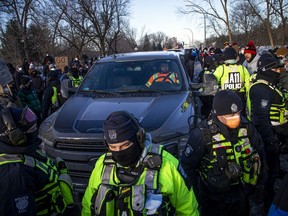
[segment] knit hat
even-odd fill
[[[236,60],[237,58],[237,54],[236,50],[232,47],[227,47],[229,48],[225,48],[223,52],[223,57],[224,61],[229,60],[233,60],[231,59]]]
[[[257,54],[256,49],[256,48],[253,41],[250,40],[246,46],[245,47],[244,54],[247,53],[251,53],[252,55],[256,55]]]
[[[218,92],[217,92],[213,99],[212,111],[218,116],[230,114],[233,114],[239,112],[243,109],[243,104],[240,97],[234,92],[230,90],[222,90]]]
[[[49,80],[57,80],[59,78],[59,74],[58,71],[54,70],[52,70],[48,73],[47,78],[48,76]]]
[[[220,48],[216,48],[214,52],[215,54],[222,55],[223,53],[221,49]]]
[[[276,84],[280,81],[279,80],[280,73],[278,73],[271,70],[274,68],[278,68],[280,67],[279,62],[272,54],[264,53],[266,54],[262,54],[258,61],[257,65],[258,69],[257,70],[257,74],[256,79],[262,79],[268,81],[269,83]]]
[[[237,54],[239,51],[239,47],[237,43],[235,41],[232,45],[232,47],[236,50]]]
[[[288,54],[288,49],[285,47],[280,47],[282,48],[278,48],[275,53],[277,56],[284,56]]]
[[[277,59],[272,56],[271,54],[267,53],[263,54],[262,54],[257,63],[257,73],[263,73],[263,72],[271,70],[271,69],[279,67]]]
[[[226,46],[230,46],[230,43],[227,41],[224,42],[224,48]]]
[[[31,80],[29,76],[25,75],[23,75],[20,79],[21,84],[23,85],[27,85]]]
[[[137,134],[139,127],[136,123],[132,116],[130,116],[130,114],[123,111],[118,111],[120,112],[114,112],[109,115],[104,123],[104,137],[107,143],[109,144],[113,144],[125,141],[126,140],[134,140]]]
[[[208,51],[210,54],[214,54],[215,52],[215,48],[213,47],[209,47]]]
[[[30,74],[34,71],[36,70],[35,66],[32,62],[29,66],[29,71],[28,69],[29,74]]]

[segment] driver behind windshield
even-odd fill
[[[167,82],[173,84],[177,84],[181,83],[179,81],[178,74],[170,71],[169,72],[169,68],[168,63],[161,63],[160,70],[160,71],[154,74],[150,77],[148,81],[145,85],[148,87],[150,87],[153,83],[158,82]]]

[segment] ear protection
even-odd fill
[[[12,116],[10,108],[6,108],[2,110],[2,118],[4,126],[4,131],[8,137],[12,144],[16,146],[24,144],[27,142],[27,138],[24,132],[19,128],[17,126]]]
[[[117,114],[122,115],[128,118],[132,121],[134,125],[137,129],[136,135],[138,143],[139,143],[140,148],[142,148],[142,150],[145,146],[144,139],[145,141],[145,132],[144,128],[140,125],[138,121],[134,115],[125,111],[118,111],[113,113],[113,114]],[[106,139],[104,136],[106,146],[108,147],[108,145],[106,141]],[[111,115],[106,119],[105,123],[108,119],[109,119]]]

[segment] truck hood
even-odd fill
[[[156,131],[164,133],[174,133],[188,133],[188,127],[187,119],[192,113],[192,107],[189,92],[183,92],[185,93],[159,95],[151,97],[141,97],[101,98],[96,98],[76,95],[72,97],[65,103],[57,114],[57,118],[54,124],[54,129],[59,133],[77,133],[77,136],[82,135],[87,136],[88,134],[103,133],[103,124],[110,112],[123,110],[132,113],[140,122],[147,132],[151,132]]]

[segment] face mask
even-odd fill
[[[232,129],[234,129],[238,127],[240,123],[241,120],[240,115],[234,115],[236,116],[226,117],[222,116],[218,116],[218,119],[224,124],[228,127]]]
[[[122,166],[126,167],[135,164],[139,158],[141,154],[142,150],[138,144],[136,143],[134,143],[134,144],[127,148],[127,149],[120,151],[112,151],[110,150],[112,154],[113,159]]]

